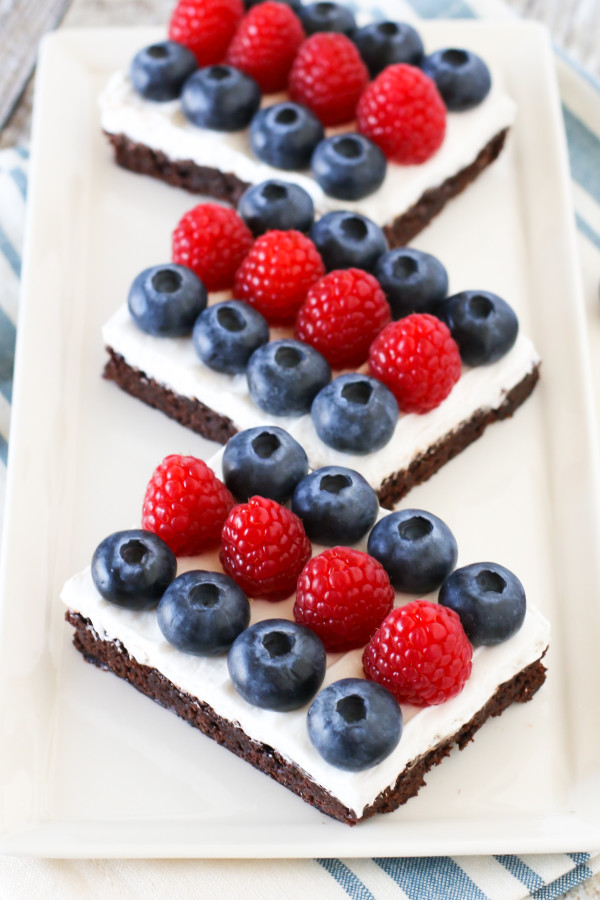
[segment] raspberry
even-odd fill
[[[349,650],[364,645],[370,638],[392,608],[394,597],[394,591],[381,564],[366,553],[346,547],[339,546],[327,550],[310,560],[303,570],[298,581],[294,613],[296,621],[310,628],[321,638],[327,650],[333,652]]]
[[[287,4],[268,1],[251,8],[240,24],[230,45],[226,61],[255,79],[264,93],[271,93],[285,89],[289,72],[297,52],[305,36],[301,22]]]
[[[466,636],[458,616],[454,611],[426,600],[415,600],[392,611],[372,637],[363,654],[363,665],[367,677],[387,688],[399,702],[422,706],[437,705],[460,693],[471,672],[472,664],[472,647]]]
[[[306,236],[296,230],[282,231],[273,230],[259,237],[237,272],[233,289],[234,297],[247,302],[261,313],[270,324],[289,324],[293,321],[312,284],[325,274],[324,264],[313,242]]]
[[[233,284],[236,271],[248,253],[254,241],[253,235],[235,211],[217,204],[207,203],[198,205],[186,213],[179,222],[173,233],[172,242],[172,254],[173,262],[187,266],[201,279],[208,291],[217,291],[230,289]]]
[[[244,13],[243,3],[239,0],[180,0],[172,14],[169,26],[169,35],[170,39],[186,46],[195,54],[200,67],[214,64],[222,61],[236,29]]]
[[[236,506],[231,512],[223,526],[220,559],[225,573],[231,577],[249,597],[271,601],[283,600],[295,591],[298,577],[311,553],[311,544],[305,533],[301,520],[293,513],[273,500],[254,495],[247,503]]]
[[[225,486],[203,461],[190,456],[170,455],[156,468],[148,484],[144,498],[142,514],[142,528],[159,535],[176,555],[189,556],[198,554],[218,542],[223,524],[235,501]]]
[[[427,314],[412,314],[386,326],[373,342],[369,352],[370,372],[393,392],[402,411],[412,413],[426,413],[438,406],[450,393],[461,374],[461,360],[459,350],[446,325],[434,316]]]
[[[297,55],[290,73],[289,84],[290,95],[293,100],[306,106],[326,125],[342,124],[354,119],[359,98],[368,81],[368,72],[354,43],[345,35],[337,33],[319,33],[311,36],[304,42]]]
[[[314,284],[309,290],[305,302],[298,313],[295,332],[297,338],[311,345],[321,353],[334,368],[359,367],[367,359],[370,345],[379,332],[391,319],[390,309],[383,291],[375,278],[363,270],[352,268],[331,272]]]
[[[446,108],[433,81],[418,68],[405,64],[388,66],[366,89],[360,99],[357,109],[358,130],[379,146],[388,159],[396,163],[408,165],[422,163],[431,157],[443,142],[446,126]]]

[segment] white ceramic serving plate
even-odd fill
[[[449,269],[452,291],[470,287],[494,289],[518,307],[523,329],[532,336],[544,361],[541,386],[513,420],[497,425],[425,485],[413,491],[404,505],[426,507],[446,519],[456,534],[465,562],[492,558],[514,569],[525,583],[530,600],[549,616],[554,627],[547,684],[535,699],[486,724],[474,743],[433,771],[420,795],[393,814],[376,817],[353,829],[325,817],[117,679],[85,664],[73,648],[58,594],[64,581],[87,563],[97,543],[110,531],[137,524],[145,485],[152,468],[170,451],[209,457],[217,448],[102,381],[101,324],[122,301],[134,275],[146,265],[168,260],[171,229],[194,197],[116,168],[99,132],[95,99],[108,74],[157,36],[145,30],[62,32],[45,41],[39,72],[24,288],[21,311],[4,548],[0,643],[0,852],[44,856],[249,857],[430,855],[584,850],[600,846],[600,707],[598,703],[600,606],[598,502],[587,357],[567,179],[567,160],[549,48],[544,32],[532,25],[437,22],[421,25],[426,44],[470,46],[494,64],[519,104],[519,118],[504,155],[414,243],[440,256]]]

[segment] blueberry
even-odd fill
[[[464,363],[471,366],[485,365],[495,362],[507,353],[515,343],[518,332],[518,320],[512,308],[502,299],[493,293],[484,291],[464,291],[450,297],[441,304],[435,312],[448,326],[459,348],[460,354]]]
[[[314,397],[331,379],[331,370],[329,364],[319,352],[307,344],[291,339],[270,342],[257,350],[250,359],[247,370],[248,387],[251,397],[260,408],[275,416],[298,416],[309,412]]]
[[[335,32],[342,33],[351,38],[356,30],[356,22],[353,14],[347,7],[335,2],[313,2],[302,7],[300,11],[300,18],[307,36],[320,32]]]
[[[384,516],[373,528],[368,538],[368,553],[380,562],[386,571],[394,588],[407,593],[424,594],[439,588],[456,564],[458,552],[456,540],[447,525],[435,515],[419,509],[407,509]]]
[[[443,584],[439,594],[439,603],[454,610],[459,616],[468,639],[474,646],[498,644],[512,637],[522,626],[526,612],[526,600],[524,588],[520,581],[511,571],[496,563],[482,562],[456,569]]]
[[[292,10],[297,14],[300,10],[302,5],[300,0],[277,0],[277,2],[281,2],[291,7]],[[264,1],[265,0],[244,0],[246,11],[253,7]]]
[[[312,472],[301,480],[294,491],[292,499],[292,511],[302,519],[306,533],[311,541],[326,545],[353,545],[365,535],[376,520],[379,508],[378,500],[374,490],[358,472],[348,468],[336,466],[326,466]]]
[[[448,291],[448,276],[445,268],[437,258],[427,253],[408,247],[402,247],[391,250],[379,257],[372,272],[379,282],[388,300],[394,319],[400,319],[412,313],[434,313],[441,302],[446,296]]]
[[[238,204],[237,211],[256,237],[270,230],[288,230],[293,229],[305,233],[309,231],[314,221],[314,206],[312,198],[303,188],[296,184],[275,180],[270,180],[246,189]]]
[[[253,118],[250,129],[250,138],[252,149],[259,159],[277,168],[292,170],[308,168],[315,147],[324,137],[324,130],[322,125],[312,112],[305,107],[291,102],[284,102],[260,110]]]
[[[326,666],[326,653],[320,638],[306,627],[284,619],[268,619],[251,626],[236,639],[229,652],[227,661],[229,673],[236,690],[248,703],[262,708],[280,711],[288,711],[301,707],[314,697],[324,679]]]
[[[261,94],[259,86],[254,79],[234,67],[223,65],[214,65],[196,71],[186,82],[182,94],[182,109],[187,119],[197,126],[213,130],[229,132],[241,130],[248,126],[260,105]]]
[[[249,360],[254,351],[269,341],[269,329],[268,324],[262,315],[245,302],[236,300],[227,300],[209,307],[198,316],[193,331],[193,342],[196,352],[205,365],[214,370],[229,374],[241,373],[245,371]]]
[[[365,216],[350,211],[335,211],[326,214],[315,223],[310,232],[310,236],[320,253],[327,271],[353,267],[371,271],[377,260],[388,248],[387,241],[381,228]]]
[[[335,198],[352,201],[361,199],[375,192],[384,181],[387,165],[385,156],[378,146],[361,134],[347,133],[327,138],[320,142],[315,150],[311,162],[312,171],[316,180],[326,194]]]
[[[417,31],[411,26],[405,23],[387,21],[367,25],[357,31],[353,38],[366,65],[372,78],[376,77],[387,65],[402,63],[419,66],[424,58],[424,50],[423,43]]]
[[[150,609],[156,606],[168,586],[175,577],[177,564],[175,556],[163,540],[153,533],[145,530],[128,530],[111,534],[98,545],[92,558],[91,573],[94,584],[103,598],[118,606],[136,611]]]
[[[234,581],[224,574],[211,571],[190,571],[175,578],[163,595],[157,608],[157,619],[159,627],[166,640],[180,651],[200,656],[213,656],[226,652],[238,635],[248,626],[250,619],[250,605],[246,596]]]
[[[308,459],[306,453],[299,443],[286,431],[276,426],[260,426],[239,432],[230,439],[225,448],[222,460],[223,477],[226,485],[238,502],[246,502],[252,495],[259,495],[282,503],[289,499],[297,484],[308,473]]]
[[[186,267],[175,264],[167,264],[149,268],[141,272],[132,283],[128,297],[128,305],[129,311],[137,327],[149,334],[161,337],[177,337],[189,334],[198,316],[207,305],[207,293],[205,287],[196,274]]]
[[[196,58],[190,50],[182,45],[173,41],[164,41],[144,48],[137,53],[130,66],[130,78],[136,92],[147,99],[160,102],[169,101],[179,97],[185,81],[199,67]]]
[[[308,710],[307,723],[310,741],[325,760],[335,767],[349,771],[360,771],[373,767],[385,759],[395,749],[401,737],[403,722],[401,708],[393,695],[385,688],[374,682],[359,678],[346,678],[332,683],[318,694]]]
[[[484,61],[473,52],[462,49],[442,49],[426,57],[422,64],[423,71],[433,79],[446,106],[449,111],[465,111],[477,106],[485,99],[491,88],[491,78],[489,70]]]
[[[311,415],[316,431],[323,442],[333,448],[344,452],[362,455],[374,452],[387,444],[393,434],[398,418],[398,407],[396,399],[389,389],[374,378],[356,373],[339,376],[317,394],[312,404]]]

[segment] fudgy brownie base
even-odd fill
[[[351,826],[378,813],[391,812],[415,795],[424,783],[427,772],[449,754],[455,743],[462,750],[489,717],[500,715],[512,702],[528,702],[544,682],[546,670],[540,658],[499,687],[482,709],[456,733],[410,764],[398,777],[395,784],[384,791],[358,816],[291,762],[284,759],[273,747],[253,740],[241,729],[228,720],[222,718],[206,703],[181,691],[156,669],[137,663],[119,642],[100,639],[91,622],[76,612],[68,610],[64,618],[75,628],[73,643],[87,661],[112,672],[130,683],[141,692],[180,717],[299,796],[322,812]]]

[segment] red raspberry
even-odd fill
[[[305,36],[301,22],[288,5],[269,0],[251,8],[240,24],[230,45],[227,56],[227,62],[246,73],[257,81],[262,91],[268,93],[284,90],[287,85],[288,75],[297,52]]]
[[[363,665],[367,677],[386,687],[400,703],[407,703],[419,706],[430,706],[442,703],[459,693],[470,675],[472,666],[472,647],[466,636],[459,618],[453,610],[427,600],[415,600],[392,611],[372,637],[363,654]]]
[[[290,73],[289,90],[291,99],[308,107],[324,125],[338,125],[354,119],[359,98],[368,81],[368,72],[354,43],[345,35],[338,33],[317,33],[308,38],[299,50]]]
[[[252,234],[238,214],[232,209],[211,203],[197,205],[182,217],[173,233],[172,242],[172,260],[191,269],[203,282],[208,291],[217,291],[231,289],[236,272],[252,246],[254,239]]]
[[[404,165],[422,163],[433,155],[443,142],[446,126],[446,109],[434,81],[417,68],[406,64],[397,64],[388,67],[367,87],[360,99],[357,109],[358,130],[377,144],[390,161]]]
[[[433,315],[415,313],[386,326],[373,342],[369,352],[370,372],[393,392],[402,411],[412,413],[426,413],[438,406],[450,393],[461,374],[461,360],[459,350],[447,326]]]
[[[287,598],[295,591],[298,577],[311,554],[311,544],[305,533],[301,520],[289,510],[273,500],[254,495],[247,503],[236,505],[223,525],[220,558],[225,573],[232,578],[249,597],[271,601],[277,601]]]
[[[195,55],[201,67],[221,62],[224,58],[229,44],[244,13],[243,3],[239,0],[179,0],[172,14],[169,26],[169,38],[188,47]]]
[[[142,514],[142,528],[153,532],[163,539],[176,555],[187,556],[199,554],[219,541],[223,524],[235,501],[225,486],[203,461],[190,456],[170,455],[156,468],[148,484],[144,498]]]
[[[383,566],[368,554],[351,548],[338,546],[323,552],[309,561],[302,571],[298,582],[294,613],[296,621],[310,628],[321,638],[327,650],[333,652],[349,650],[364,645],[370,638],[392,608],[395,594]]]
[[[293,321],[312,284],[325,274],[325,266],[312,240],[296,230],[282,231],[272,230],[258,238],[236,274],[233,292],[236,298],[247,302],[261,313],[270,324],[289,324]]]
[[[297,338],[311,345],[321,353],[334,368],[359,367],[367,359],[370,345],[376,336],[391,319],[390,309],[384,293],[376,279],[363,270],[352,268],[330,272],[311,287],[297,317],[295,332]]]

